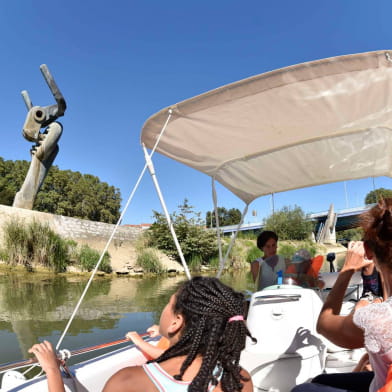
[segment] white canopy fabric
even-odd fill
[[[331,58],[300,64],[266,73],[230,84],[163,109],[148,119],[142,128],[141,141],[148,149],[153,147],[171,109],[173,113],[156,151],[213,177],[247,204],[262,195],[333,182],[375,176],[392,176],[392,53],[386,50]]]

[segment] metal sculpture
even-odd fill
[[[66,109],[66,104],[65,100],[47,67],[44,63],[40,69],[57,103],[49,106],[33,106],[32,102],[27,91],[22,91],[21,93],[27,108],[28,112],[23,128],[23,134],[24,138],[31,142],[36,142],[31,151],[31,163],[27,174],[21,189],[16,194],[13,204],[14,207],[32,209],[37,194],[59,150],[58,143],[62,133],[62,125],[56,121],[58,117],[63,116]]]

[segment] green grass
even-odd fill
[[[262,253],[259,248],[255,245],[250,245],[247,251],[246,256],[246,261],[250,263],[258,258],[262,257]]]
[[[33,220],[25,225],[17,220],[12,220],[5,223],[3,230],[4,234],[4,240],[3,255],[10,264],[17,264],[25,266],[28,270],[32,269],[34,265],[41,265],[52,269],[56,272],[61,272],[65,271],[68,257],[68,247],[66,241],[53,231],[47,224],[43,224]]]
[[[78,256],[78,260],[82,269],[86,271],[92,271],[95,267],[100,257],[100,253],[96,250],[91,248],[87,245],[83,245],[80,249]],[[98,269],[107,273],[111,273],[112,269],[110,263],[110,255],[106,251]]]
[[[188,266],[191,271],[196,272],[200,272],[202,263],[202,259],[200,255],[192,255],[188,263]]]
[[[211,268],[218,269],[219,267],[219,256],[215,256],[209,259],[209,264]]]
[[[10,220],[3,225],[3,247],[0,252],[0,258],[9,264],[14,265],[21,265],[31,271],[34,267],[41,266],[51,269],[55,272],[64,272],[69,264],[80,266],[83,270],[90,271],[94,268],[100,256],[99,252],[85,245],[80,248],[74,240],[64,239],[52,230],[49,225],[38,222],[34,220],[27,223],[23,223],[18,220]],[[105,272],[111,273],[110,257],[107,251],[101,263],[100,269]]]
[[[297,250],[301,249],[305,249],[308,250],[312,257],[314,257],[318,251],[317,248],[316,244],[315,244],[310,241],[296,241],[292,243],[287,241],[288,242],[279,242],[278,251],[278,253],[286,258],[291,258]]]
[[[145,272],[154,273],[163,273],[164,269],[159,259],[158,254],[156,249],[152,248],[146,248],[144,249],[139,249],[136,262],[136,265],[142,268]]]

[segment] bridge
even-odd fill
[[[359,215],[368,210],[375,205],[371,204],[369,205],[361,206],[352,208],[339,210],[335,212],[335,231],[341,231],[353,228],[358,227],[358,219]],[[308,219],[315,222],[315,232],[318,233],[325,224],[328,217],[329,211],[320,212],[309,214]],[[239,230],[243,232],[260,232],[263,228],[263,222],[256,222],[254,223],[244,223]],[[219,229],[225,234],[231,234],[237,230],[238,225],[231,225],[229,226],[224,226]]]

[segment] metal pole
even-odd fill
[[[174,241],[176,247],[186,275],[189,280],[192,279],[187,265],[180,245],[177,238],[170,215],[168,211],[162,194],[160,188],[156,175],[154,167],[151,159],[144,144],[143,143],[143,148],[147,167],[148,167],[154,185],[166,218],[168,225],[170,231]]]
[[[345,196],[346,204],[346,210],[348,207],[348,199],[347,190],[346,181],[344,181]]]

